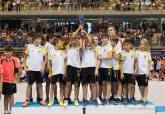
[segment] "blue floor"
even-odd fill
[[[165,106],[156,106],[156,107],[155,111],[158,112],[165,112]]]

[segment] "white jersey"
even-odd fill
[[[108,55],[110,51],[111,53],[112,51],[112,46],[108,43],[107,45],[103,46],[101,46],[100,51],[99,49],[98,55],[100,55],[104,57],[110,56]],[[112,60],[107,59],[105,60],[101,60],[100,63],[100,68],[111,68],[112,66]]]
[[[40,45],[40,46],[37,47],[32,44],[28,46],[25,52],[25,53],[27,56],[26,65],[28,66],[28,70],[33,71],[40,71],[42,67],[44,57],[46,53],[44,47]]]
[[[112,64],[113,70],[119,70],[120,68],[119,64],[120,66],[120,60],[118,60],[113,57],[112,60]],[[122,51],[120,47],[116,45],[113,49],[114,51],[115,56],[117,54],[121,54]]]
[[[74,66],[72,67],[80,68],[80,53],[78,48],[71,47],[71,48],[67,50],[66,58],[67,60],[67,65]]]
[[[50,55],[49,53],[49,57],[48,57],[51,62],[52,69],[50,70],[52,70],[52,74],[51,75],[53,76],[59,74],[64,74],[64,68],[65,62],[64,64],[65,58],[65,52],[64,51],[56,50],[51,50]]]
[[[86,48],[83,53],[82,55],[81,68],[94,67],[96,67],[97,57],[95,50],[91,48],[87,47]]]
[[[49,51],[50,53],[53,48],[54,50],[54,46],[48,42],[44,45],[45,50],[47,51],[45,52],[49,54]]]
[[[136,53],[136,57],[138,64],[138,74],[148,74],[150,72],[149,69],[149,64],[147,63],[151,62],[151,56],[150,52],[137,51]]]
[[[136,55],[135,51],[131,50],[129,51],[131,52],[126,52],[124,49],[121,54],[122,55],[123,65],[123,73],[132,74],[134,74],[134,68]]]

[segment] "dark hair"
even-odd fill
[[[53,38],[53,35],[52,34],[48,34],[46,37],[46,41],[50,42],[48,41]]]
[[[4,51],[8,52],[12,52],[13,50],[12,46],[6,46],[4,49]]]
[[[101,36],[101,38],[109,38],[109,35],[107,33],[103,33]]]
[[[35,39],[41,38],[43,41],[43,34],[41,33],[36,34],[33,38],[33,42]]]
[[[54,38],[52,42],[52,43],[54,46],[58,43],[60,39],[58,38]]]
[[[132,44],[132,41],[130,39],[126,39],[125,38],[124,43]]]
[[[33,38],[37,35],[37,33],[33,31],[32,31],[28,33],[28,37],[29,36]]]

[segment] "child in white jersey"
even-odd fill
[[[62,106],[63,106],[64,90],[64,83],[63,85],[64,80],[62,79],[64,79],[65,69],[64,70],[65,66],[64,68],[65,64],[65,52],[61,50],[59,50],[60,48],[61,43],[59,39],[57,38],[55,38],[52,43],[54,45],[54,49],[53,49],[50,51],[48,59],[49,59],[50,67],[49,73],[49,77],[51,80],[51,84],[50,99],[48,106],[52,106],[54,103],[54,101],[53,96],[56,96],[56,94],[54,95],[54,90],[55,90],[57,86],[56,84],[59,79],[60,87],[60,96],[59,105]]]
[[[140,99],[139,103],[145,104],[143,105],[147,104],[148,87],[148,82],[151,66],[151,55],[148,41],[146,40],[148,39],[141,39],[140,44],[140,50],[136,52],[136,66],[135,64],[136,68],[135,66],[137,76],[137,80],[141,95],[141,101]]]
[[[98,60],[99,60],[97,64],[95,74],[97,75],[99,71],[100,75],[100,81],[102,82],[103,96],[102,104],[104,105],[107,104],[110,96],[111,87],[111,83],[110,83],[111,81],[112,73],[111,69],[112,61],[111,62],[112,56],[112,48],[108,41],[108,34],[102,34],[102,38],[101,36],[102,40],[101,38],[102,45],[99,51],[98,56]],[[99,69],[100,67],[100,71]]]
[[[49,98],[50,86],[50,79],[48,78],[49,70],[49,65],[50,67],[49,62],[48,60],[46,66],[47,66],[45,70],[45,75],[46,85],[45,89],[46,93],[46,100],[44,100],[48,103],[49,102]],[[46,39],[44,47],[46,51],[47,56],[49,57],[49,55],[51,51],[54,47],[52,44],[53,39],[53,35],[49,34],[46,36]],[[58,102],[56,101],[58,101],[57,98],[57,87],[55,87],[54,92],[54,101]]]
[[[32,86],[35,81],[38,89],[38,97],[41,99],[38,101],[41,105],[45,105],[47,104],[43,101],[42,97],[43,99],[43,91],[42,86],[43,80],[42,75],[44,72],[47,59],[46,53],[44,48],[45,47],[41,46],[42,36],[40,35],[35,35],[35,37],[33,37],[33,44],[29,45],[26,50],[25,52],[24,63],[24,68],[27,72],[28,83],[27,87],[26,100],[23,104],[24,107],[26,107],[30,105],[30,101]]]
[[[122,54],[122,59],[121,63],[122,67],[121,73],[124,73],[120,75],[124,76],[124,79],[122,80],[123,88],[123,103],[126,104],[128,103],[128,99],[130,103],[135,104],[136,104],[135,100],[134,99],[134,92],[135,78],[134,73],[135,69],[134,71],[135,61],[135,51],[131,50],[131,43],[130,39],[125,39],[124,44],[124,51],[123,49],[121,56]]]
[[[68,102],[70,95],[70,89],[72,85],[73,83],[75,88],[74,91],[74,105],[77,106],[79,105],[78,99],[79,91],[79,86],[80,70],[80,53],[82,41],[81,39],[78,39],[78,37],[76,37],[81,29],[82,31],[82,26],[78,26],[80,27],[74,32],[70,41],[69,46],[71,43],[71,46],[67,49],[66,60],[67,67],[66,70],[66,81],[65,96],[64,105],[65,107],[68,106]]]
[[[112,37],[112,51],[113,49],[112,53],[113,57],[112,58],[112,65],[113,71],[112,80],[111,80],[113,84],[114,94],[113,92],[115,100],[114,104],[115,103],[116,104],[120,104],[122,101],[121,97],[122,93],[122,88],[121,81],[123,77],[121,74],[120,70],[120,66],[121,52],[122,51],[117,44],[118,44],[118,38],[119,37],[116,36]]]
[[[81,68],[80,79],[82,84],[83,90],[83,103],[85,107],[88,103],[87,97],[88,89],[88,84],[90,84],[91,92],[91,96],[92,96],[91,98],[92,102],[94,105],[98,105],[98,103],[96,97],[96,88],[95,79],[96,81],[95,76],[95,70],[97,59],[97,55],[95,49],[95,47],[92,41],[92,40],[86,32],[82,30],[81,32],[82,32],[86,35],[83,37],[87,39],[83,39],[83,44],[82,55]]]

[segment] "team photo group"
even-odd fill
[[[136,105],[136,104],[140,104],[147,105],[148,86],[148,82],[151,69],[151,56],[149,44],[147,39],[143,38],[140,40],[140,44],[138,48],[134,46],[134,42],[129,38],[124,38],[124,40],[116,35],[118,34],[114,26],[109,26],[106,32],[101,34],[101,38],[96,34],[89,34],[85,31],[83,26],[81,24],[77,30],[73,32],[69,42],[62,43],[61,39],[55,36],[48,34],[45,39],[43,45],[43,35],[35,32],[30,32],[29,35],[30,42],[25,46],[26,48],[23,55],[23,61],[20,65],[20,60],[13,55],[13,51],[11,46],[7,46],[4,51],[4,53],[0,60],[1,87],[1,91],[4,96],[4,108],[5,114],[8,114],[11,110],[14,100],[14,94],[17,92],[16,85],[19,80],[20,76],[21,69],[25,70],[27,74],[27,78],[26,80],[27,84],[26,93],[26,98],[22,105],[24,107],[28,107],[34,100],[32,97],[32,88],[35,82],[36,88],[35,92],[37,93],[36,99],[39,104],[45,106],[53,106],[55,102],[58,102],[60,107],[61,106],[67,107],[69,104],[73,103],[74,106],[79,106],[80,100],[84,106],[91,104],[96,106],[100,104],[104,105],[111,104],[116,104],[114,105],[122,104],[127,105],[128,103]],[[138,85],[141,97],[141,99],[135,99],[135,87],[136,83]],[[83,99],[79,99],[79,93],[81,89],[83,95]],[[43,77],[46,81],[46,86],[47,87],[43,88]],[[71,95],[72,91],[75,97],[71,98]],[[20,68],[22,64],[23,68]],[[58,89],[61,92],[57,92]],[[45,94],[43,89],[45,89]],[[46,100],[45,98],[46,93]]]

